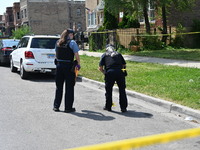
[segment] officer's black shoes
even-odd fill
[[[54,108],[52,109],[56,112],[59,112],[60,111],[59,108]]]
[[[113,109],[109,108],[104,107],[103,110],[112,111],[112,110]]]
[[[121,111],[122,113],[127,112],[127,109],[121,109]]]
[[[72,109],[67,109],[63,112],[68,113],[75,112],[77,110],[74,108],[70,108]]]

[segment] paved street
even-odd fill
[[[113,108],[114,112],[108,112],[103,110],[104,102],[104,90],[100,89],[88,82],[77,82],[75,89],[75,101],[74,105],[77,111],[74,113],[68,114],[61,112],[55,112],[52,110],[55,88],[54,78],[49,75],[43,75],[35,74],[28,80],[21,80],[18,73],[11,73],[9,68],[0,66],[0,138],[0,150],[59,150],[76,147],[113,141],[127,139],[149,135],[157,134],[192,128],[199,127],[199,124],[187,121],[183,118],[170,113],[166,110],[155,105],[143,102],[139,99],[131,97],[128,97],[129,102],[128,113],[121,113],[118,104],[118,95],[114,92],[114,101],[116,106]],[[190,150],[199,150],[200,144],[200,138],[194,138],[168,143],[169,144],[156,145],[141,149],[143,150]],[[62,102],[61,110],[63,110],[63,104]]]

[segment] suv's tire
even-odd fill
[[[15,67],[14,67],[12,58],[10,58],[10,66],[11,72],[17,72],[17,68]]]
[[[20,75],[21,79],[27,79],[28,77],[28,72],[25,71],[23,65],[21,61],[20,66]]]

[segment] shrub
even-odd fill
[[[186,29],[184,28],[186,27],[184,27],[179,23],[177,27],[176,28],[176,32],[177,34],[170,45],[171,46],[176,47],[174,48],[178,48],[185,47],[184,42],[184,36],[179,33],[184,33]]]
[[[143,37],[142,40],[143,47],[141,48],[148,50],[159,50],[164,48],[164,43],[160,40],[158,36],[149,36],[149,33],[148,35]]]
[[[191,32],[200,32],[200,20],[193,20],[193,22]],[[200,39],[200,34],[194,34],[195,35],[192,35],[193,40],[194,38],[194,47],[199,48],[200,48],[200,41],[199,43]]]

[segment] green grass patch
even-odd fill
[[[200,49],[172,49],[170,50],[154,50],[142,51],[134,53],[133,54],[133,55],[142,56],[154,57],[163,58],[174,59],[185,60],[200,61]]]
[[[128,49],[118,49],[117,51],[124,55],[130,55],[143,56],[152,57],[163,58],[172,59],[185,60],[200,61],[200,49],[179,49],[167,48],[169,49],[159,50],[141,50],[143,51],[134,52]],[[95,52],[105,52],[105,50],[99,50]]]
[[[128,76],[126,77],[127,89],[132,90],[152,96],[170,101],[190,107],[196,109],[200,109],[200,70],[195,68],[188,68],[172,66],[160,65],[161,64],[143,63],[133,62],[127,61],[127,66]],[[82,55],[81,58],[81,69],[79,75],[83,76],[87,78],[99,81],[104,83],[104,77],[102,73],[98,70],[98,66],[100,58],[93,57]]]

